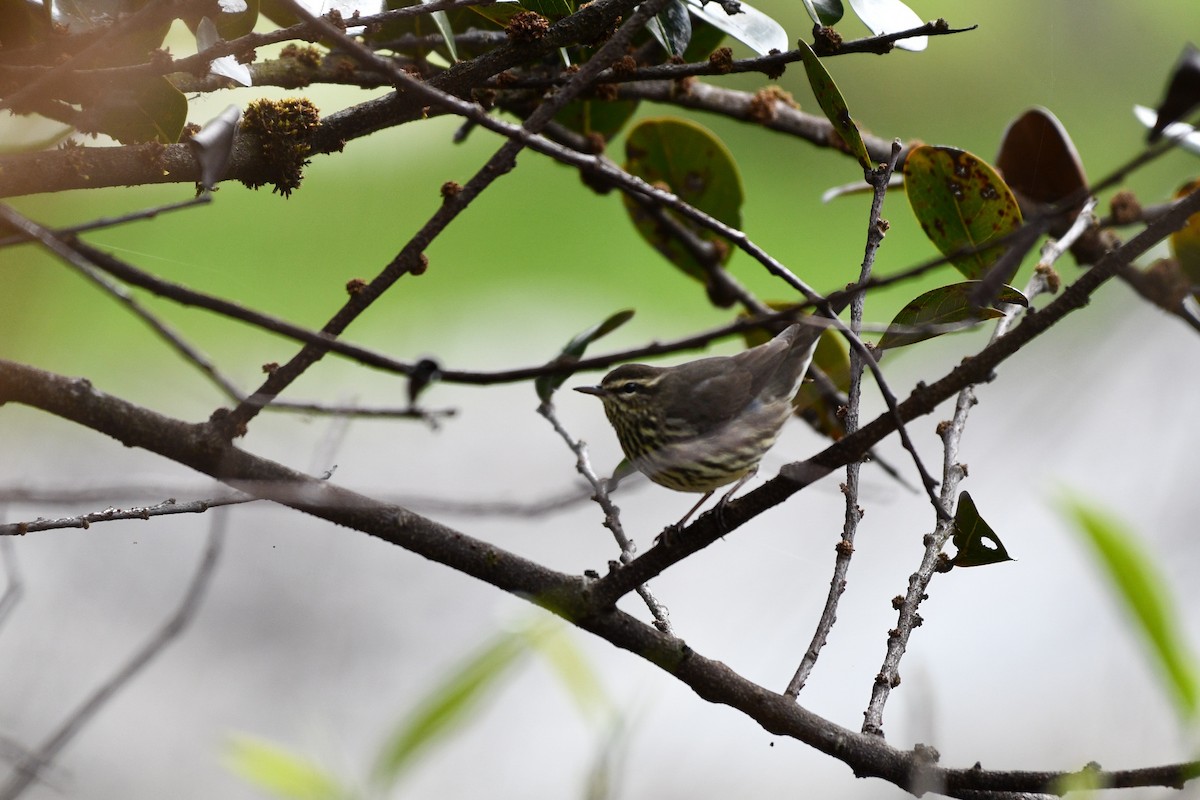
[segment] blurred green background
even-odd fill
[[[987,388],[969,429],[970,491],[1019,563],[940,578],[888,722],[890,742],[935,742],[948,763],[1034,768],[1161,763],[1180,741],[1140,656],[1054,515],[1044,508],[1045,487],[1079,486],[1118,505],[1157,537],[1170,579],[1195,608],[1195,425],[1162,430],[1165,410],[1195,407],[1194,353],[1177,323],[1114,285]],[[356,765],[439,678],[527,604],[371,539],[268,506],[242,509],[216,587],[195,628],[80,739],[63,769],[93,796],[258,796],[218,766],[229,731],[259,733],[339,764]],[[639,314],[596,351],[694,331],[728,318],[636,235],[617,195],[595,196],[571,170],[528,152],[430,247],[428,273],[403,279],[346,333],[348,339],[407,359],[433,354],[454,368],[497,369],[545,361],[576,331],[623,307]],[[979,30],[931,40],[926,53],[839,57],[826,62],[861,126],[877,135],[953,145],[993,159],[1005,124],[1033,104],[1051,108],[1071,134],[1093,179],[1140,151],[1145,136],[1130,106],[1156,104],[1183,43],[1200,35],[1200,6],[1187,2],[912,2],[918,14]],[[484,130],[453,146],[454,121],[439,118],[349,143],[344,153],[317,157],[291,199],[227,183],[209,206],[90,235],[87,239],[158,275],[318,328],[343,304],[347,280],[374,277],[439,206],[442,182],[468,180],[501,143]],[[187,578],[207,517],[182,517],[28,536],[16,542],[29,596],[0,641],[8,678],[0,698],[3,734],[31,743],[156,624]],[[427,402],[463,412],[436,432],[411,423],[356,422],[331,457],[322,446],[336,424],[288,416],[256,421],[247,448],[318,473],[339,462],[338,483],[384,496],[537,501],[574,485],[573,457],[537,416],[531,386],[483,390],[445,385],[430,389]],[[781,687],[812,632],[843,514],[835,480],[823,482],[655,582],[690,644],[767,685]],[[792,796],[813,784],[837,787],[807,795],[872,798],[899,795],[796,743],[778,742],[733,712],[705,704],[660,672],[579,633],[587,657],[632,717],[631,797]],[[0,250],[0,356],[90,378],[99,388],[187,419],[204,419],[224,398],[122,308],[34,246]],[[868,199],[864,195],[820,204],[821,192],[862,176],[848,157],[745,124],[646,103],[639,116],[687,115],[723,137],[743,170],[747,235],[820,290],[838,289],[859,273]],[[894,615],[889,600],[905,586],[931,521],[928,504],[867,467],[862,536],[835,643],[825,650],[805,706],[856,727]],[[564,797],[595,749],[544,675],[532,670],[512,694],[428,764],[412,796],[500,796]],[[196,485],[196,475],[25,408],[0,413],[0,469],[7,484],[70,488],[119,481]],[[603,566],[615,552],[590,504],[553,517],[483,518],[428,511],[471,534],[572,573]],[[138,293],[246,389],[256,386],[262,363],[289,359],[296,344]],[[14,205],[44,224],[69,224],[190,197],[191,184],[19,198]],[[286,394],[289,399],[356,400],[367,406],[402,404],[405,383],[329,356]],[[652,486],[631,487],[619,497],[630,533],[644,544],[693,500]],[[892,224],[876,268],[891,273],[935,255],[898,191],[884,209]],[[617,463],[616,444],[594,399],[563,391],[559,410],[572,433],[588,440],[599,472]],[[1200,169],[1194,156],[1174,152],[1130,180],[1143,202],[1158,202]],[[922,288],[958,278],[943,272],[871,297],[866,316],[881,324]],[[246,88],[194,101],[191,120],[203,123],[227,104],[298,93]],[[824,444],[797,424],[764,464],[764,475]],[[730,269],[765,299],[787,298],[784,287],[738,253]],[[329,114],[370,93],[315,87],[305,93]],[[896,387],[933,375],[912,353],[887,364]],[[795,39],[808,27],[798,3],[763,3]],[[810,112],[816,106],[797,65],[779,81]],[[932,417],[913,426],[930,465],[939,457]],[[960,339],[927,348],[930,357],[960,358],[971,344]],[[712,82],[754,91],[762,76],[728,76]],[[22,505],[11,514],[58,516],[58,507]],[[848,38],[866,33],[850,19],[839,27]],[[884,455],[908,469],[898,446]],[[620,137],[609,154],[623,161]]]
[[[680,275],[636,236],[616,195],[598,196],[583,187],[574,172],[533,153],[524,153],[517,170],[499,180],[429,249],[429,273],[404,280],[349,331],[349,338],[406,357],[443,352],[453,340],[485,341],[510,355],[455,366],[485,368],[530,363],[515,337],[546,334],[552,347],[579,328],[618,308],[635,307],[640,316],[609,343],[615,346],[717,324],[728,315],[709,307],[700,286]],[[1139,150],[1144,133],[1129,111],[1134,103],[1154,105],[1183,42],[1200,30],[1200,6],[1163,2],[912,4],[923,17],[945,16],[953,26],[979,25],[974,32],[931,39],[927,52],[848,56],[826,60],[861,127],[878,135],[960,146],[992,160],[1004,125],[1030,105],[1044,105],[1058,115],[1077,144],[1090,177],[1097,177]],[[289,199],[227,183],[209,207],[93,234],[90,240],[159,275],[317,328],[340,306],[346,280],[373,277],[440,203],[439,187],[446,180],[466,181],[500,143],[496,136],[477,129],[463,146],[450,143],[456,122],[440,118],[351,142],[344,153],[315,158],[303,186]],[[816,288],[830,291],[853,279],[861,261],[867,205],[866,195],[820,204],[822,190],[860,178],[853,160],[788,137],[718,117],[644,103],[638,116],[685,115],[712,129],[727,142],[741,167],[747,199],[743,217],[747,234]],[[0,355],[71,373],[92,374],[96,365],[160,362],[168,371],[188,372],[118,306],[32,246],[0,252],[6,286],[0,297]],[[287,359],[293,347],[207,314],[173,308],[164,313],[249,388],[261,363]],[[22,211],[47,224],[65,224],[185,198],[190,184],[29,197],[16,202]],[[879,272],[896,271],[934,254],[898,191],[884,209],[893,226],[876,264]],[[1195,171],[1194,157],[1172,153],[1129,183],[1146,202],[1158,202]],[[953,279],[943,274],[872,297],[868,319],[881,324],[922,288]],[[194,100],[190,118],[201,123],[227,104],[296,93],[245,88]],[[739,252],[730,266],[736,276],[766,299],[788,298],[787,289]],[[173,386],[161,376],[122,368],[107,376],[114,391]],[[364,92],[314,87],[307,92],[326,114],[365,98]],[[793,4],[772,1],[763,6],[796,36],[807,26],[803,12]],[[806,110],[817,111],[801,69],[794,65],[779,81]],[[186,375],[201,412],[216,397],[197,375]],[[754,91],[766,79],[753,75],[712,79],[722,85]],[[847,39],[866,33],[850,14],[840,27]],[[608,152],[623,161],[622,138]]]

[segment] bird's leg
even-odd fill
[[[680,521],[672,525],[667,526],[659,536],[655,540],[656,543],[661,543],[666,546],[670,546],[673,537],[681,531],[685,524],[706,501],[711,497],[715,490],[710,490],[702,496],[700,500],[686,513]]]
[[[728,502],[735,492],[739,489],[755,475],[758,467],[754,467],[733,484],[730,490],[723,495],[717,502],[712,511],[716,516],[717,522],[723,533],[728,531],[729,529],[725,516],[725,508]]]

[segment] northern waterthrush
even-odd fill
[[[810,364],[821,326],[792,325],[768,342],[728,357],[709,357],[667,368],[630,363],[611,370],[597,386],[579,386],[575,390],[600,397],[625,455],[632,466],[658,484],[680,491],[705,493],[701,499],[675,527],[682,526],[718,487],[735,484],[721,499],[721,505],[756,471],[761,458],[773,445],[792,410],[791,403]]]

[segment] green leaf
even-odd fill
[[[841,0],[802,0],[805,10],[816,25],[831,26],[841,20],[844,14],[844,10]]]
[[[516,632],[507,632],[498,637],[451,672],[395,730],[382,750],[374,772],[375,782],[385,790],[390,790],[404,771],[414,763],[414,758],[419,752],[463,726],[468,720],[468,714],[490,693],[498,689],[507,673],[528,650],[526,637]]]
[[[999,563],[1012,560],[994,530],[982,519],[969,493],[964,491],[960,494],[955,516],[952,542],[958,550],[951,563],[957,567],[968,567]]]
[[[761,55],[768,55],[773,49],[783,53],[789,49],[790,41],[784,28],[770,16],[739,0],[740,12],[732,15],[726,13],[720,4],[711,0],[706,4],[701,0],[687,0],[688,8],[692,15],[733,37]]]
[[[1200,702],[1200,687],[1195,659],[1180,628],[1173,605],[1162,588],[1165,584],[1152,561],[1132,531],[1109,515],[1080,500],[1068,497],[1062,503],[1064,511],[1082,532],[1104,568],[1123,602],[1144,634],[1170,688],[1180,716],[1189,721],[1195,720]]]
[[[734,228],[740,228],[743,191],[739,172],[728,149],[714,134],[696,123],[674,118],[646,119],[631,130],[626,140],[626,170],[652,184],[663,186],[691,205]],[[709,272],[686,242],[691,241],[717,248],[713,262],[725,264],[733,253],[721,237],[665,209],[646,208],[625,193],[622,200],[641,236],[674,265],[695,279],[710,285]]]
[[[229,769],[260,790],[288,800],[343,800],[352,796],[352,792],[342,787],[335,777],[306,759],[274,743],[244,735],[236,735],[231,740],[225,762]]]
[[[598,134],[609,140],[613,138],[633,116],[638,106],[638,100],[624,100],[606,101],[587,99],[580,99],[568,103],[555,117],[557,122],[574,131],[583,135]]]
[[[990,307],[978,307],[972,300],[973,293],[981,281],[967,281],[937,288],[924,293],[905,305],[892,321],[877,346],[880,350],[908,345],[962,329],[961,323],[977,322],[987,319],[995,319],[1005,316],[1004,312]],[[1028,300],[1017,289],[1006,285],[1000,290],[995,302],[1028,307]]]
[[[578,648],[574,646],[566,634],[569,629],[556,618],[550,617],[544,622],[526,629],[522,633],[531,649],[536,651],[553,671],[576,704],[581,714],[586,717],[595,719],[613,715],[616,707],[607,696],[598,677]]]
[[[447,14],[444,10],[432,12],[430,16],[439,33],[442,35],[447,49],[450,55],[452,63],[456,63],[459,61],[458,54],[454,37],[454,32]],[[424,5],[435,0],[420,0]]]
[[[569,364],[577,362],[590,344],[615,330],[630,320],[636,312],[632,309],[626,309],[612,315],[603,321],[582,331],[571,339],[552,363],[561,364]],[[539,399],[543,402],[548,402],[556,390],[569,378],[572,373],[565,372],[539,376],[534,383]]]
[[[855,156],[865,171],[874,167],[858,129],[851,116],[846,103],[836,85],[818,57],[807,43],[801,40],[798,45],[809,83],[822,110],[846,146],[849,152]]]
[[[102,106],[97,109],[97,130],[125,144],[159,141],[165,144],[177,142],[186,121],[187,111],[187,98],[164,77],[155,76],[139,79],[114,88],[98,99]]]
[[[973,280],[982,278],[1005,251],[1003,247],[986,248],[989,243],[1013,232],[1021,226],[1021,214],[1012,192],[991,166],[971,153],[948,147],[921,145],[910,150],[904,164],[905,189],[912,209],[927,236],[964,276]],[[1011,274],[1003,276],[1004,284],[1011,280]]]

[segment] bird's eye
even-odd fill
[[[630,381],[624,384],[620,387],[620,391],[626,394],[633,394],[639,391],[640,387],[638,383]]]

